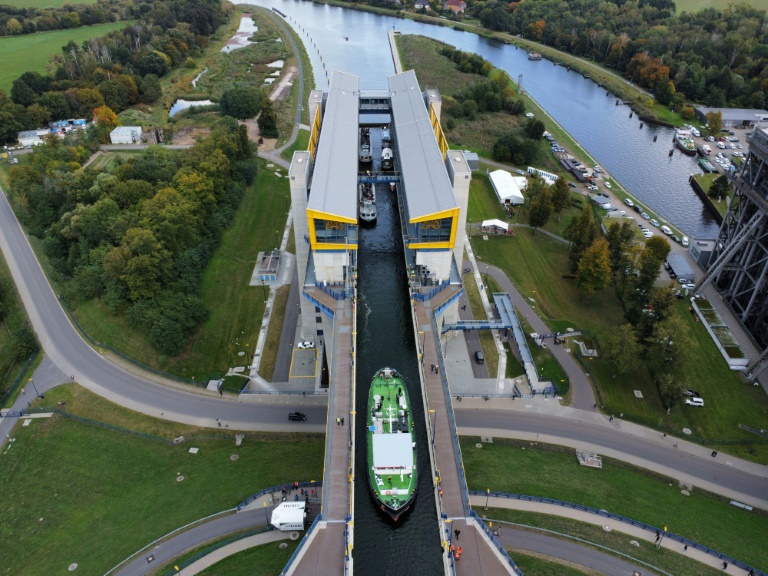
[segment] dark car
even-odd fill
[[[684,391],[684,395],[688,397],[693,397],[698,398],[701,396],[700,393],[692,389],[687,389]]]
[[[288,416],[288,420],[291,421],[306,421],[307,419],[306,415],[300,412],[291,412]]]
[[[633,208],[636,212],[641,213],[643,210],[643,208],[637,204],[636,203],[633,207]]]

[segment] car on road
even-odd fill
[[[315,348],[315,346],[314,342],[310,341],[303,341],[298,343],[297,347],[300,349],[311,349]]]
[[[302,421],[302,422],[307,420],[307,416],[303,413],[299,412],[292,412],[288,414],[288,420],[291,421]]]
[[[699,397],[694,397],[696,398],[686,398],[685,400],[685,404],[690,406],[703,407],[704,405],[704,401],[703,399]]]
[[[634,207],[635,206],[633,201],[629,198],[626,198],[624,201],[625,204],[630,207]]]
[[[525,172],[523,170],[517,169],[514,171],[519,175],[525,175]]]

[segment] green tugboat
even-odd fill
[[[413,416],[405,384],[401,375],[393,368],[383,368],[374,375],[370,388],[367,421],[367,458],[370,490],[377,505],[395,522],[411,508],[415,499],[417,482],[415,437],[413,430]]]

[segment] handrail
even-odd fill
[[[322,514],[319,514],[315,519],[294,552],[281,572],[279,576],[285,576],[289,571],[291,566],[301,552],[305,544],[316,527],[321,520],[322,522]]]
[[[487,491],[469,490],[470,494],[476,496],[487,496],[550,504],[594,514],[598,516],[615,520],[650,532],[655,535],[661,532],[660,528],[617,514],[587,506],[551,498],[525,495],[521,494]],[[752,570],[754,576],[768,576],[766,573],[730,556],[672,532],[665,531],[663,537],[676,541],[689,547],[703,552],[720,560],[725,561],[746,571]]]
[[[513,560],[506,551],[501,543],[497,539],[493,533],[492,529],[488,526],[485,523],[476,512],[470,509],[470,514],[478,523],[494,545],[502,554],[507,560],[512,569],[517,576],[524,576],[521,570],[517,566]]]

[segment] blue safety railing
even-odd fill
[[[265,495],[281,491],[283,487],[293,486],[290,484],[286,484],[282,485],[279,485],[266,488],[248,497],[235,508],[238,512],[260,497]],[[299,488],[321,488],[323,484],[322,481],[314,481],[312,482],[299,482]]]
[[[664,537],[705,553],[729,564],[740,568],[747,572],[751,570],[754,576],[768,576],[766,573],[730,556],[671,532],[665,532],[660,528],[604,510],[560,500],[549,498],[510,493],[496,492],[484,492],[470,489],[469,493],[474,496],[480,496],[505,498],[514,500],[527,501],[555,505],[588,513],[618,521],[650,532],[655,535],[663,533]]]
[[[437,286],[428,292],[426,293],[422,293],[414,292],[413,295],[414,299],[421,302],[430,300],[431,299],[443,290],[450,286],[450,281],[447,280],[442,282]]]
[[[524,576],[521,570],[518,568],[513,560],[506,551],[501,543],[497,539],[493,533],[492,529],[488,526],[485,523],[475,512],[471,510],[470,513],[472,517],[476,520],[478,524],[483,530],[497,549],[507,561],[516,575],[520,576]]]
[[[462,500],[465,512],[469,512],[471,508],[470,506],[462,455],[459,443],[456,423],[451,403],[451,396],[446,375],[446,371],[440,338],[436,338],[435,342],[440,370],[440,376],[443,388],[452,437],[452,441],[460,482]],[[435,334],[439,334],[437,320],[437,316],[433,315],[432,319],[433,329]]]
[[[301,553],[304,546],[307,542],[311,534],[313,533],[320,521],[322,521],[322,514],[317,516],[299,544],[291,557],[281,572],[279,576],[285,576],[289,571],[292,565]]]
[[[335,312],[330,308],[321,302],[316,298],[306,292],[306,291],[302,290],[303,297],[310,301],[313,305],[319,308],[327,315],[332,319],[334,316]]]
[[[342,288],[339,290],[335,290],[328,286],[316,281],[315,286],[332,297],[336,300],[345,300],[348,296],[347,292],[343,284],[339,284]]]

